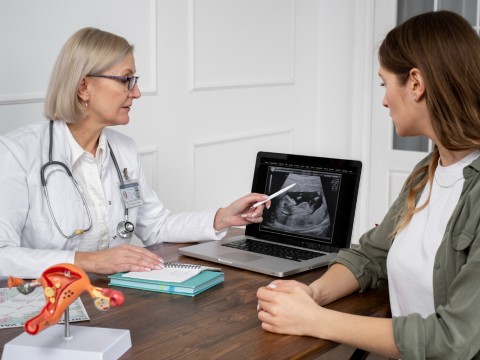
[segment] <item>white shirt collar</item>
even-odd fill
[[[92,155],[84,150],[78,143],[73,136],[68,126],[64,123],[65,125],[68,143],[71,150],[71,161],[72,167],[83,155],[90,156]],[[96,151],[95,158],[100,170],[104,164],[108,154],[107,147],[107,140],[103,129],[99,139],[99,143]]]

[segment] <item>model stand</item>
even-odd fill
[[[3,351],[2,360],[35,359],[61,360],[66,359],[72,360],[97,359],[116,360],[132,346],[129,330],[90,327],[86,326],[70,326],[69,305],[84,291],[88,291],[94,300],[96,307],[100,310],[108,310],[110,306],[121,306],[124,300],[122,293],[115,290],[98,288],[91,285],[87,275],[79,268],[71,264],[60,264],[49,268],[43,273],[41,278],[30,282],[26,282],[20,279],[9,277],[9,287],[16,287],[22,293],[27,294],[39,285],[43,287],[46,300],[46,304],[39,314],[25,323],[25,332],[6,344]],[[57,324],[61,317],[64,310],[64,326]]]

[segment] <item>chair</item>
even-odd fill
[[[357,348],[352,354],[349,360],[366,360],[370,353],[364,350],[360,349]]]

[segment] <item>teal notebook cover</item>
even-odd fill
[[[121,276],[125,273],[117,273],[109,276],[110,280],[109,285],[144,290],[181,295],[194,296],[224,281],[224,273],[215,271],[202,271],[201,273],[181,283],[167,282],[162,282],[153,280],[135,279]]]

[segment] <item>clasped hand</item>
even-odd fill
[[[312,299],[313,293],[312,288],[299,282],[291,280],[277,280],[264,287],[259,288],[257,292],[258,304],[257,310],[259,319],[262,323],[262,328],[268,331],[282,334],[301,335],[313,335],[310,330],[318,326],[317,318],[318,310],[323,309]]]

